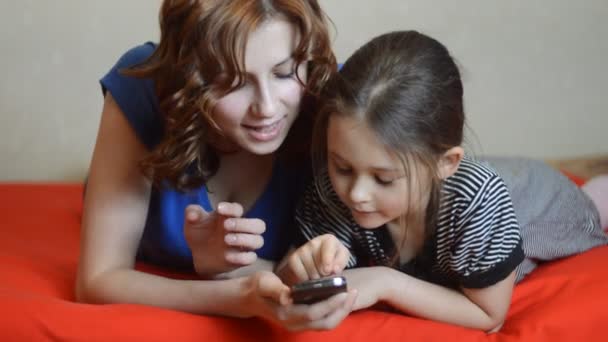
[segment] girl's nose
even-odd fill
[[[366,185],[364,179],[359,178],[355,179],[351,186],[349,194],[350,198],[353,203],[362,203],[369,202],[371,199],[370,191]]]

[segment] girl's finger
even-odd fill
[[[308,279],[316,279],[320,278],[320,273],[317,269],[317,265],[314,259],[313,250],[306,248],[302,249],[298,252],[299,258],[305,269],[307,273]]]
[[[289,257],[288,262],[288,266],[291,273],[295,279],[292,280],[296,283],[310,279],[307,272],[306,267],[302,261],[297,250]]]
[[[331,274],[334,268],[334,264],[339,248],[339,243],[336,239],[330,238],[325,238],[320,245],[319,250],[315,253],[317,257],[316,260],[319,271],[321,272],[323,276],[327,276]]]
[[[339,274],[345,269],[347,264],[350,257],[350,253],[348,249],[342,245],[338,250],[335,259],[333,263],[333,271],[335,274]]]

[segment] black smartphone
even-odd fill
[[[347,291],[347,286],[346,279],[342,276],[331,276],[318,279],[310,280],[299,283],[291,287],[292,292],[291,293],[294,303],[299,304],[310,304],[321,301],[339,293]]]

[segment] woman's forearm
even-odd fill
[[[238,268],[232,271],[223,273],[215,276],[214,279],[228,279],[248,276],[260,271],[267,271],[272,272],[275,267],[276,262],[263,259],[257,259],[255,262],[249,265]]]
[[[504,317],[493,317],[472,301],[461,292],[417,279],[401,272],[385,267],[386,281],[382,282],[386,286],[380,299],[391,306],[404,312],[415,316],[428,319],[486,331],[491,331],[497,328],[502,324]]]
[[[79,283],[77,287],[77,299],[84,302],[95,303],[127,303],[147,305],[199,314],[219,315],[237,317],[248,317],[253,314],[247,311],[249,306],[244,305],[248,291],[248,277],[220,280],[180,280],[167,278],[130,269],[120,269],[106,272],[97,276],[93,281]]]

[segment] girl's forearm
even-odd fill
[[[380,299],[391,306],[404,312],[415,316],[428,319],[491,332],[501,326],[504,317],[493,317],[459,291],[447,288],[412,277],[406,274],[390,268],[385,268],[386,280],[381,283],[386,287],[381,292]]]
[[[131,269],[122,269],[109,271],[98,276],[88,283],[80,282],[77,287],[77,299],[84,302],[95,303],[126,303],[147,305],[169,309],[199,314],[219,315],[237,317],[250,317],[252,313],[248,312],[249,306],[244,304],[247,299],[249,277],[238,278],[223,280],[182,280],[172,279],[141,272]]]

